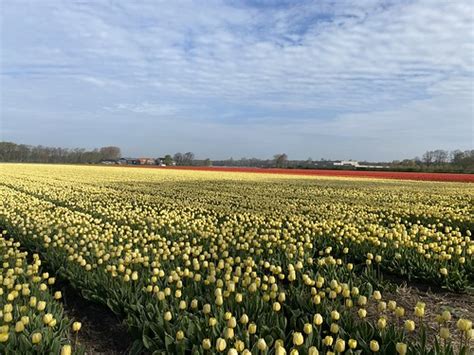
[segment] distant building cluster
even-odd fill
[[[126,157],[128,158],[122,158],[115,160],[109,159],[103,160],[102,159],[101,164],[110,165],[147,165],[168,166],[165,163],[165,159],[164,157],[156,158],[130,158]],[[168,165],[175,166],[176,164],[173,160],[172,162],[168,164]]]
[[[334,161],[333,164],[335,166],[361,168],[372,168],[370,169],[376,168],[376,169],[380,168],[380,169],[384,168],[388,168],[388,166],[378,165],[371,165],[361,164],[357,161],[349,160],[342,160],[340,161]]]

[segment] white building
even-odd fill
[[[334,162],[333,165],[336,166],[347,166],[360,167],[358,161],[354,161],[350,160],[348,161],[344,161]]]

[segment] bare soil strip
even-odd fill
[[[60,284],[63,295],[63,305],[66,314],[69,318],[82,323],[81,331],[78,334],[78,343],[84,347],[87,355],[112,355],[127,354],[132,343],[132,339],[125,324],[121,318],[113,313],[109,308],[103,305],[84,299],[81,294],[65,282]]]

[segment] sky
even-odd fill
[[[76,0],[0,0],[0,140],[36,145],[92,148],[116,144],[126,156],[161,156],[168,153],[192,151],[199,158],[223,159],[249,157],[268,158],[277,153],[286,153],[290,159],[348,159],[383,161],[419,156],[431,149],[474,149],[474,3],[469,0],[378,1],[374,0],[262,1]]]

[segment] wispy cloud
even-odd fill
[[[166,1],[46,1],[7,0],[2,3],[2,81],[9,90],[4,90],[2,119],[9,130],[11,139],[22,139],[23,127],[17,127],[18,115],[6,109],[30,105],[45,117],[59,107],[70,114],[63,119],[66,127],[76,116],[87,115],[91,110],[101,116],[101,121],[113,126],[118,114],[129,115],[131,121],[156,117],[156,126],[160,126],[164,117],[173,118],[176,130],[170,122],[169,132],[179,132],[183,122],[209,126],[232,138],[214,153],[202,143],[202,138],[217,142],[216,136],[202,128],[197,139],[191,132],[186,143],[189,149],[216,157],[236,151],[249,136],[236,136],[236,126],[244,126],[253,131],[255,155],[265,155],[270,148],[279,151],[285,148],[277,141],[260,150],[257,141],[270,131],[275,135],[289,137],[300,146],[291,153],[301,157],[311,154],[308,147],[323,155],[336,151],[358,152],[357,159],[373,154],[372,142],[383,135],[391,142],[378,158],[394,158],[402,154],[413,155],[436,146],[468,148],[473,145],[472,122],[473,118],[474,38],[474,5],[468,0],[449,2],[442,0],[394,1],[352,0],[328,1]],[[118,145],[137,146],[144,154],[149,148],[145,140],[133,143],[128,131],[113,133]],[[328,145],[314,145],[308,132],[332,137]],[[403,142],[417,129],[416,142],[402,148],[395,142]],[[83,135],[68,140],[82,146]],[[41,143],[50,138],[44,132]],[[162,143],[176,141],[175,136]],[[27,104],[24,96],[33,97]],[[175,148],[171,143],[164,150]]]
[[[141,102],[143,103],[135,104],[123,103],[119,104],[109,107],[104,107],[105,110],[112,112],[125,112],[142,113],[151,115],[156,116],[164,116],[166,117],[175,116],[178,111],[176,107],[168,105],[163,105],[153,104],[146,102]]]

